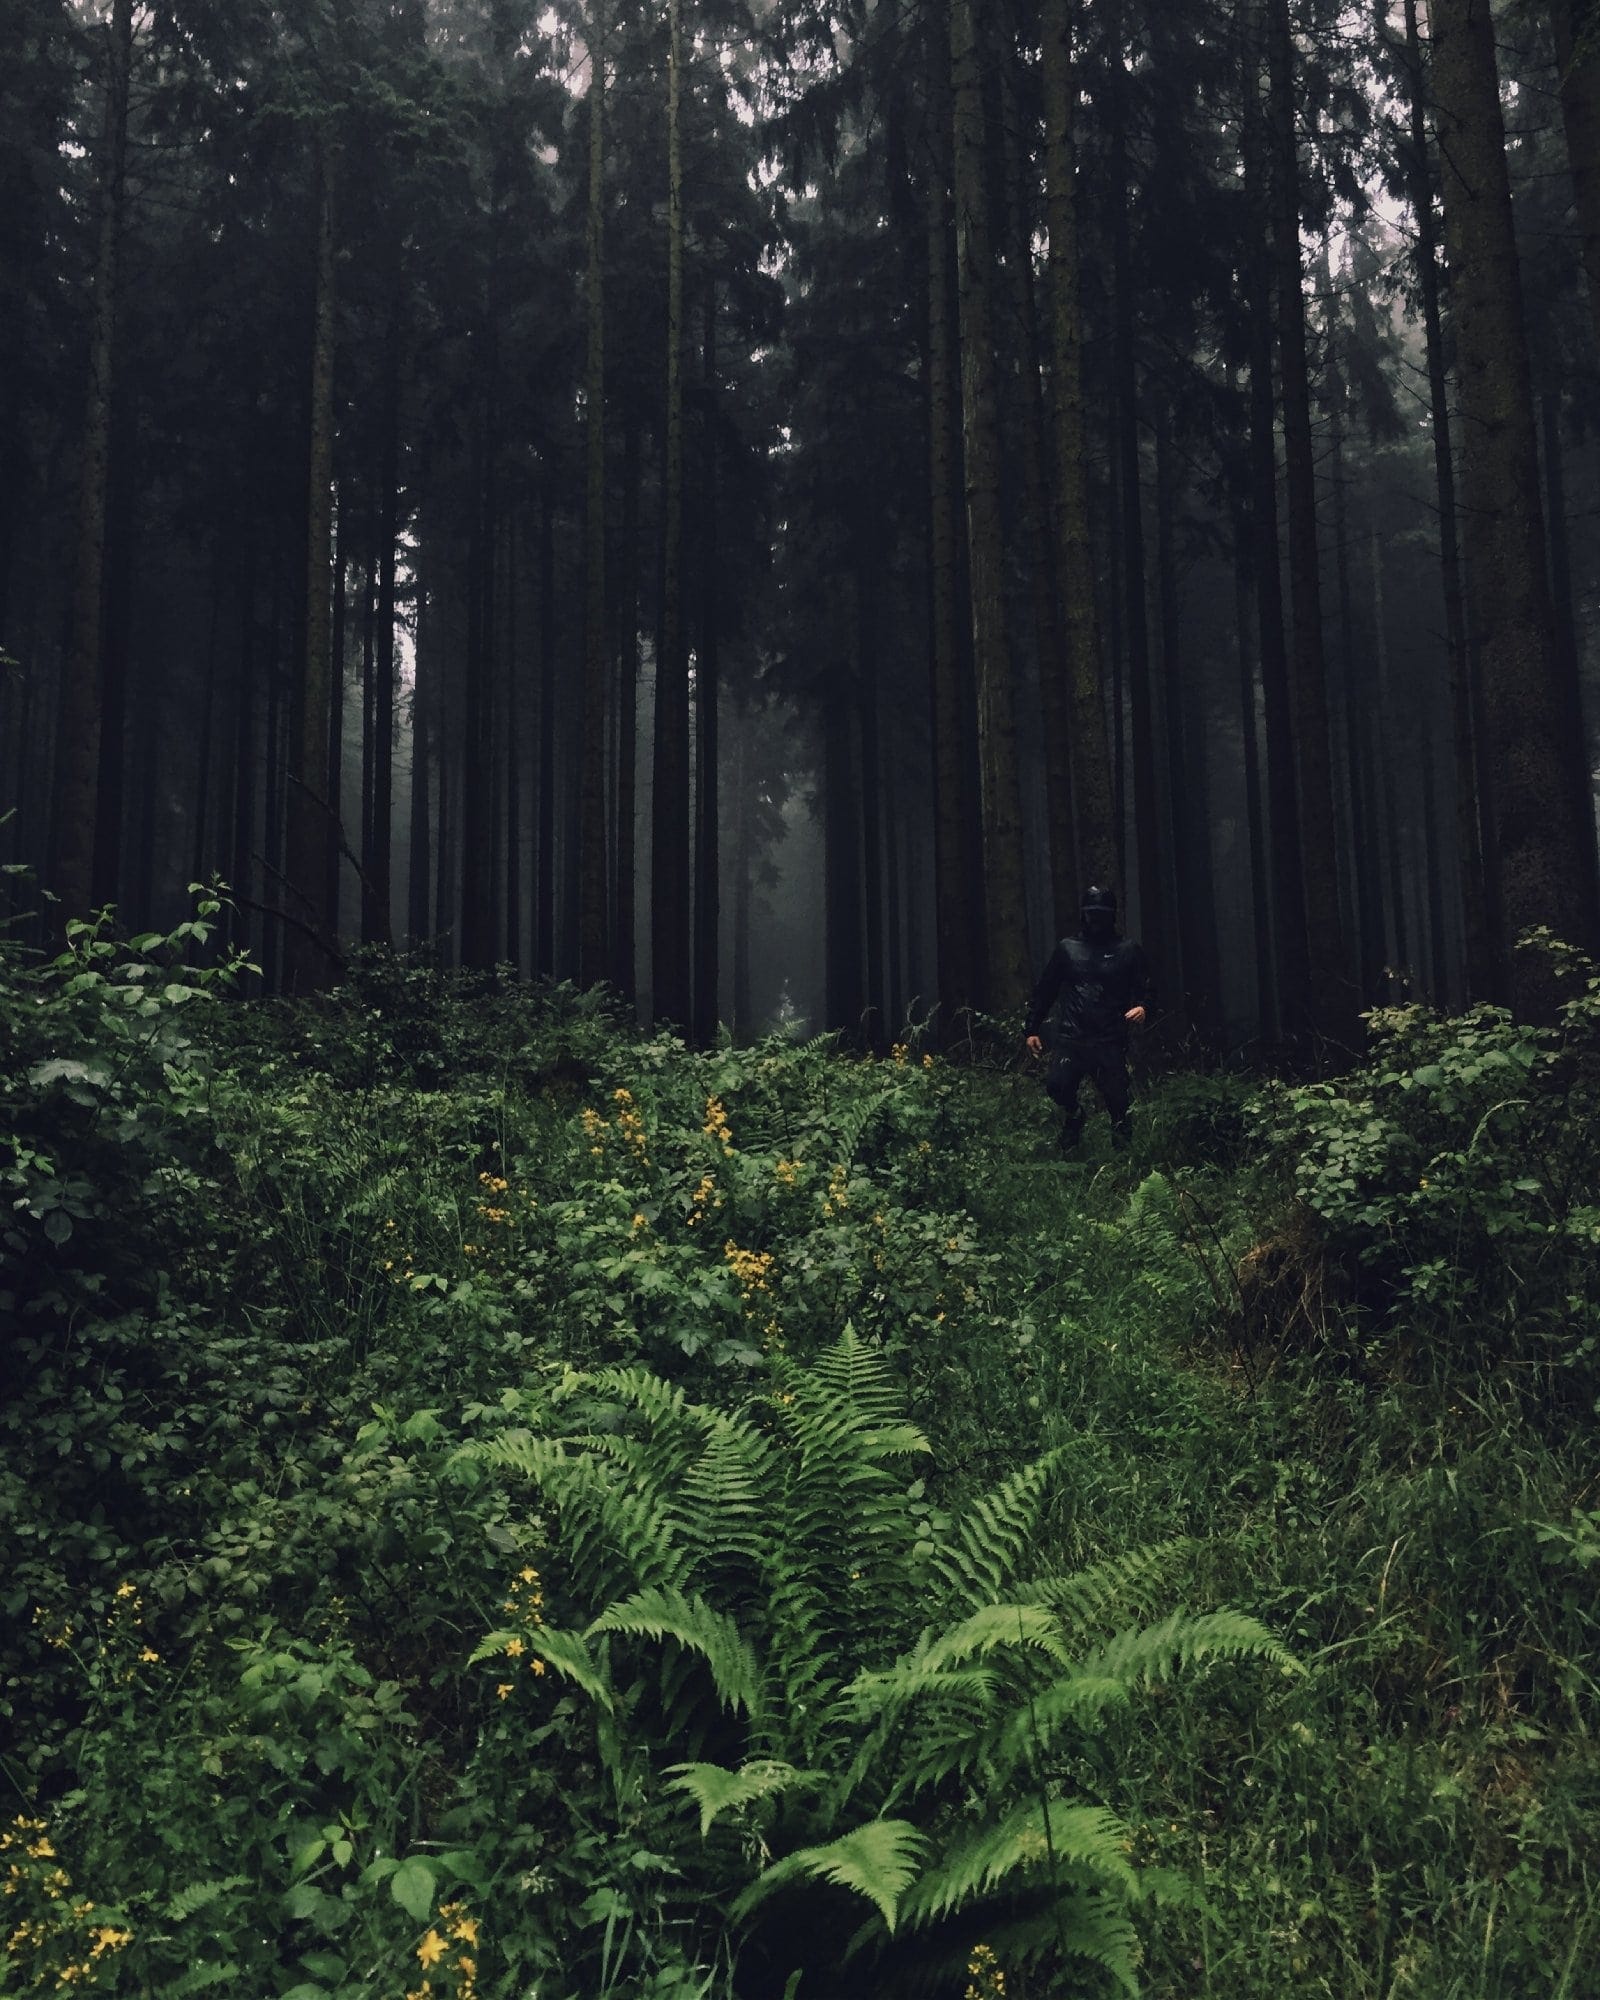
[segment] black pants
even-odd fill
[[[1068,1128],[1081,1128],[1084,1115],[1079,1106],[1080,1087],[1086,1079],[1093,1080],[1105,1105],[1115,1132],[1124,1139],[1130,1133],[1130,1087],[1124,1046],[1118,1041],[1065,1041],[1054,1050],[1046,1085],[1049,1096],[1065,1111]]]

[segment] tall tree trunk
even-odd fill
[[[949,0],[954,108],[954,159],[968,527],[977,682],[987,959],[984,997],[991,1008],[1002,1012],[1022,1004],[1030,984],[1023,853],[1021,791],[1017,763],[1012,678],[1005,617],[1000,452],[992,295],[993,269],[987,210],[983,81],[975,29],[975,0]]]
[[[960,626],[960,568],[957,521],[960,442],[954,327],[955,313],[951,247],[952,213],[948,173],[952,128],[948,39],[935,27],[928,39],[931,158],[928,182],[928,414],[930,465],[930,655],[938,989],[943,1032],[952,1034],[958,1013],[976,1004],[977,862],[967,835],[975,817],[968,792],[963,716]]]
[[[1564,739],[1574,752],[1566,760],[1567,773],[1574,790],[1574,808],[1589,836],[1585,850],[1591,873],[1590,896],[1600,898],[1600,883],[1595,880],[1597,857],[1593,836],[1595,803],[1590,735],[1582,699],[1579,632],[1575,603],[1561,435],[1559,392],[1547,390],[1540,400],[1546,521],[1548,533],[1549,567],[1559,684],[1567,705]]]
[[[1075,84],[1072,69],[1069,0],[1042,0],[1041,23],[1051,301],[1050,314],[1055,484],[1054,535],[1072,694],[1072,774],[1079,870],[1100,881],[1118,881],[1120,842],[1114,811],[1111,754],[1106,726],[1102,650],[1096,603],[1088,492],[1086,431],[1083,394],[1079,240],[1074,137]]]
[[[1113,16],[1114,78],[1110,93],[1111,257],[1115,447],[1118,476],[1120,545],[1122,554],[1127,668],[1130,698],[1140,931],[1154,963],[1157,985],[1164,999],[1181,1008],[1181,977],[1170,932],[1162,799],[1156,759],[1156,692],[1149,639],[1136,342],[1136,318],[1128,213],[1133,194],[1126,136],[1125,73],[1122,63],[1120,13]]]
[[[411,776],[410,793],[407,916],[408,941],[416,948],[432,935],[430,892],[432,874],[431,759],[437,734],[433,721],[433,696],[425,678],[425,655],[422,640],[427,612],[426,601],[419,590],[417,609],[417,638],[411,712]]]
[[[886,961],[884,923],[882,814],[883,776],[879,721],[879,666],[876,641],[876,598],[869,538],[862,530],[857,545],[864,559],[855,572],[856,646],[856,688],[861,764],[861,836],[864,907],[866,1039],[870,1047],[883,1048],[888,1028]]]
[[[133,41],[133,0],[114,0],[109,34],[99,194],[99,214],[86,391],[71,640],[65,665],[60,717],[53,861],[54,884],[63,920],[86,916],[93,894],[101,749],[105,541],[120,260],[126,182],[129,94]]]
[[[1298,799],[1279,547],[1270,248],[1264,236],[1249,245],[1244,271],[1249,342],[1250,396],[1250,481],[1253,546],[1252,562],[1258,606],[1258,657],[1262,682],[1267,759],[1268,842],[1272,860],[1276,1017],[1270,1029],[1281,1035],[1306,1021],[1311,995]],[[1254,214],[1265,215],[1269,202],[1270,169],[1260,95],[1259,59],[1255,36],[1249,32],[1251,0],[1242,0],[1239,14],[1244,25],[1243,144],[1246,185]]]
[[[825,932],[825,1003],[828,1026],[860,1032],[866,1005],[863,974],[861,796],[855,737],[855,703],[847,669],[835,668],[823,684],[823,801]]]
[[[1075,927],[1079,890],[1072,783],[1072,678],[1057,602],[1054,540],[1046,465],[1048,426],[1041,374],[1033,257],[1033,203],[1028,154],[1019,127],[1021,113],[1013,70],[1015,57],[1008,49],[1001,70],[1004,93],[1006,183],[1009,230],[1007,258],[1021,367],[1022,388],[1019,429],[1022,480],[1022,520],[1037,659],[1046,786],[1046,820],[1054,931],[1059,935]]]
[[[1549,0],[1559,74],[1559,93],[1585,270],[1597,343],[1600,339],[1600,7],[1595,0]]]
[[[553,976],[556,969],[556,917],[557,883],[555,825],[557,690],[558,672],[554,496],[548,483],[541,494],[538,601],[540,696],[537,820],[537,897],[535,969],[543,976]]]
[[[402,363],[402,279],[397,269],[386,340],[383,401],[383,434],[379,470],[379,530],[376,655],[376,686],[373,704],[373,764],[370,839],[365,862],[367,881],[363,930],[368,942],[389,943],[392,937],[393,801],[396,665],[397,572],[400,519],[400,443]]]
[[[614,981],[619,991],[632,999],[636,989],[635,942],[636,902],[636,776],[639,660],[639,528],[641,475],[639,421],[630,414],[625,428],[623,480],[622,571],[618,596],[618,704],[614,911]]]
[[[716,390],[716,277],[708,270],[703,345],[704,462],[700,503],[701,537],[701,609],[696,681],[697,757],[694,922],[693,1016],[695,1041],[704,1048],[714,1044],[719,1020],[720,892],[719,757],[720,639],[719,627],[718,416]]]
[[[233,780],[230,883],[238,903],[230,929],[230,943],[243,948],[248,926],[242,906],[255,900],[255,844],[257,743],[255,723],[257,703],[256,670],[256,596],[257,550],[254,536],[244,538],[237,589],[238,628],[237,673],[234,715]]]
[[[308,992],[324,982],[331,968],[327,898],[328,854],[333,843],[337,803],[330,795],[329,751],[332,680],[333,485],[335,326],[335,172],[332,150],[324,134],[316,140],[316,255],[311,368],[304,640],[291,749],[287,860],[291,924],[285,941],[286,983],[291,992]]]
[[[606,624],[606,476],[604,259],[605,255],[604,140],[607,48],[603,0],[591,0],[587,237],[586,510],[585,574],[586,584],[585,656],[580,801],[580,875],[579,980],[586,986],[605,978],[611,969],[607,934],[606,755],[608,662]]]
[[[504,598],[504,655],[507,665],[507,704],[501,769],[506,811],[505,958],[520,976],[523,971],[525,877],[523,808],[524,788],[524,690],[526,682],[522,649],[523,629],[520,615],[526,566],[521,514],[515,499],[509,499],[505,511],[506,572]]]
[[[751,718],[747,709],[738,718],[735,795],[736,801],[736,849],[734,887],[733,956],[733,1027],[740,1040],[749,1039],[752,1033],[751,941],[754,859],[754,806],[755,774],[750,752]]]
[[[339,524],[336,504],[333,606],[330,631],[327,766],[327,794],[331,818],[325,854],[326,882],[325,910],[328,936],[336,940],[339,934],[341,877],[343,865],[342,816],[345,674],[347,647],[347,582],[349,563],[345,551],[349,536],[344,526]]]
[[[1269,865],[1262,778],[1258,713],[1258,674],[1259,594],[1255,572],[1255,543],[1247,465],[1238,461],[1230,469],[1230,486],[1240,711],[1251,878],[1251,905],[1254,935],[1257,1032],[1262,1038],[1270,1037],[1277,1014],[1272,909],[1272,873]]]
[[[684,202],[681,115],[683,60],[682,0],[669,0],[667,326],[665,438],[663,474],[664,534],[661,637],[656,674],[654,777],[652,808],[652,1018],[689,1027],[691,1014],[690,961],[690,800],[688,687],[681,604],[683,489]]]
[[[1480,758],[1474,730],[1473,664],[1468,640],[1442,318],[1438,230],[1426,119],[1426,88],[1416,0],[1405,0],[1406,62],[1410,100],[1408,182],[1417,231],[1416,262],[1422,299],[1438,509],[1454,758],[1456,847],[1463,923],[1466,987],[1469,1000],[1485,998],[1492,984],[1479,779]]]
[[[139,521],[136,445],[139,433],[138,400],[136,385],[122,384],[113,397],[103,568],[99,765],[96,792],[93,903],[96,908],[123,898],[124,803],[129,761],[129,692],[134,633]]]
[[[1502,990],[1526,1016],[1548,1015],[1559,995],[1542,955],[1514,949],[1523,925],[1544,924],[1571,943],[1591,949],[1600,930],[1593,887],[1593,832],[1577,809],[1578,790],[1571,775],[1573,694],[1563,682],[1547,580],[1531,389],[1489,0],[1433,0],[1432,29],[1436,120],[1444,166],[1445,220],[1463,433],[1463,479],[1472,617],[1481,666],[1490,784],[1489,880],[1492,938]]]
[[[1291,693],[1310,981],[1310,1012],[1297,1025],[1347,1040],[1355,1033],[1356,997],[1346,961],[1339,900],[1336,827],[1322,617],[1315,473],[1301,249],[1301,204],[1290,0],[1267,0],[1266,37],[1273,167],[1272,236],[1277,282],[1276,314],[1284,443],[1293,642]]]
[[[1179,496],[1174,460],[1172,409],[1164,405],[1157,413],[1156,450],[1158,595],[1163,679],[1166,701],[1166,740],[1181,982],[1170,981],[1185,1024],[1211,1039],[1219,1027],[1215,894],[1211,850],[1206,717],[1198,677],[1198,664],[1186,669],[1182,645],[1182,613],[1176,544],[1176,513]]]

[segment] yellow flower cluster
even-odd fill
[[[417,1988],[407,1993],[404,2000],[475,2000],[477,1964],[474,1954],[478,1941],[478,1923],[460,1902],[441,1905],[436,1925],[430,1926],[415,1949],[425,1975]]]
[[[703,1127],[704,1134],[720,1145],[725,1155],[730,1155],[734,1152],[733,1137],[724,1106],[718,1096],[707,1097],[705,1120]]]
[[[822,1213],[825,1219],[832,1219],[836,1214],[845,1212],[849,1210],[848,1169],[843,1162],[834,1165],[830,1173],[829,1183],[822,1200]]]
[[[688,1226],[693,1227],[700,1223],[709,1209],[720,1209],[723,1204],[723,1197],[717,1189],[714,1177],[708,1172],[702,1176],[691,1197],[690,1208],[686,1219]]]
[[[761,1328],[764,1346],[769,1349],[782,1344],[782,1328],[771,1309],[771,1279],[776,1260],[772,1253],[742,1249],[731,1238],[724,1244],[724,1257],[740,1287],[744,1313],[747,1320],[764,1319]]]
[[[966,1990],[965,2000],[1002,2000],[1006,1990],[1005,1976],[991,1947],[980,1943],[973,1947],[968,1963],[969,1984]]]
[[[44,1991],[53,1973],[54,1991],[96,1985],[104,1959],[132,1943],[133,1932],[113,1924],[92,1921],[97,1912],[92,1900],[72,1900],[70,1879],[60,1863],[45,1821],[20,1815],[0,1832],[0,1897],[12,1900],[13,1909],[33,1901],[35,1914],[18,1916],[6,1936],[4,1961],[0,1961],[0,1988],[11,1991],[4,1965],[32,1957],[31,1975],[25,1975],[28,1990]],[[132,1585],[123,1588],[133,1596]]]
[[[782,1186],[794,1186],[800,1177],[800,1162],[778,1159],[774,1169],[775,1177]]]
[[[502,1609],[510,1617],[534,1632],[543,1625],[543,1593],[539,1572],[531,1565],[526,1565],[512,1581]],[[504,1656],[514,1662],[526,1659],[529,1670],[536,1677],[543,1678],[547,1671],[546,1661],[531,1652],[521,1635],[513,1634],[502,1647]],[[501,1682],[496,1685],[496,1697],[504,1701],[513,1690],[513,1682]]]
[[[69,1645],[75,1633],[75,1628],[71,1620],[62,1614],[50,1614],[41,1605],[33,1611],[33,1623],[43,1628],[42,1635],[46,1643],[54,1649],[63,1650]]]
[[[613,1100],[617,1105],[617,1129],[641,1166],[648,1166],[648,1142],[643,1119],[630,1092],[622,1087],[613,1092]]]
[[[932,1055],[925,1053],[922,1058],[922,1068],[926,1071],[931,1071],[934,1066],[934,1059]]]
[[[897,1043],[892,1046],[891,1053],[891,1059],[897,1065],[903,1066],[907,1063],[909,1055],[909,1046],[904,1043]]]
[[[581,1120],[585,1134],[590,1141],[589,1150],[592,1157],[604,1157],[604,1136],[609,1129],[607,1122],[591,1107],[585,1106],[581,1113]]]

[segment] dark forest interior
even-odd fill
[[[1600,0],[0,0],[0,1994],[370,2000],[1600,2000],[1600,434]]]
[[[0,792],[8,859],[36,866],[72,916],[113,901],[133,928],[176,921],[190,880],[226,880],[269,991],[326,985],[356,942],[426,946],[444,962],[610,982],[701,1037],[796,1018],[889,1040],[908,1015],[1015,1006],[1091,876],[1113,880],[1154,964],[1166,1030],[1216,1043],[1351,1032],[1358,1008],[1399,997],[1518,999],[1520,929],[1595,942],[1596,311],[1600,309],[1600,111],[1582,0],[1516,8],[1289,5],[785,0],[134,5],[12,0],[0,79],[3,209]]]

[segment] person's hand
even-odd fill
[[[1142,1025],[1146,1017],[1146,1010],[1141,1004],[1126,1011],[1124,1019],[1131,1025]]]
[[[1035,1055],[1042,1054],[1043,1046],[1041,1037],[1037,1034],[1026,1037],[1026,1047]]]

